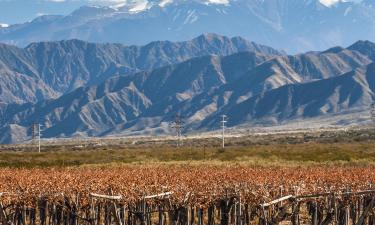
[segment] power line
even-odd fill
[[[183,146],[182,145],[181,137],[182,135],[182,130],[184,126],[184,123],[180,115],[178,114],[177,114],[174,121],[172,123],[171,121],[170,127],[174,129],[175,129],[176,134],[177,138],[176,143],[177,147]]]
[[[222,129],[222,147],[224,150],[225,146],[225,131],[227,120],[226,121],[227,117],[226,115],[222,115],[221,125]]]

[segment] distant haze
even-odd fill
[[[14,24],[27,22],[32,20],[41,15],[67,15],[76,9],[84,5],[89,5],[93,4],[98,5],[108,5],[115,4],[114,1],[102,1],[80,0],[71,0],[67,1],[61,0],[0,0],[0,23],[7,24]]]
[[[0,0],[0,23],[7,24],[14,24],[27,22],[32,20],[41,15],[67,15],[79,7],[86,5],[112,5],[123,4],[127,2],[143,2],[146,0]],[[327,6],[330,6],[338,2],[340,0],[320,0],[321,3]],[[212,2],[223,3],[227,2],[227,0],[212,0]],[[173,0],[165,0],[166,3]]]
[[[72,39],[101,43],[119,43],[127,45],[144,45],[150,42],[159,40],[180,41],[187,40],[205,33],[214,33],[230,37],[238,36],[285,51],[292,54],[310,51],[324,50],[333,46],[347,46],[359,40],[366,40],[375,41],[375,0],[352,1],[320,0],[269,0],[265,1],[253,0],[143,0],[116,1],[62,0],[29,2],[22,4],[21,0],[11,1],[0,1],[0,23],[9,25],[0,27],[0,42],[24,47],[34,42],[67,40]],[[33,17],[40,15],[35,20],[14,25],[14,19],[1,19],[5,16],[12,18],[19,14],[23,20],[31,16],[30,11]],[[95,4],[100,6],[81,6],[86,4]]]

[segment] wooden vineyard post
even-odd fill
[[[142,225],[146,225],[146,214],[145,216],[146,212],[146,206],[145,199],[143,198],[140,203],[139,208],[140,206],[140,209],[138,213],[139,213],[140,224]]]
[[[355,224],[359,222],[358,221],[360,217],[362,208],[362,203],[361,205],[363,197],[364,196],[359,196],[356,202],[356,210],[357,208],[356,213],[356,219]]]
[[[292,205],[292,212],[291,219],[292,225],[300,225],[300,220],[299,216],[300,210],[300,204],[297,198],[294,197],[292,200],[293,200]],[[294,196],[298,196],[299,194],[299,187],[295,186],[294,187]]]
[[[259,218],[260,222],[258,223],[263,224],[276,224],[280,222],[286,218],[287,216],[287,205],[280,207],[276,210],[274,208],[275,204],[276,205],[282,204],[280,203],[287,200],[289,201],[294,198],[292,195],[288,195],[277,199],[272,201],[268,203],[264,203],[260,205],[261,212],[261,216]]]
[[[115,202],[117,200],[121,200],[123,196],[114,196],[112,190],[110,190],[110,195],[104,195],[92,193],[90,195],[92,205],[94,202],[94,198],[101,199],[105,200],[104,201],[104,205],[103,209],[102,206],[100,202],[99,201],[96,207],[96,211],[93,205],[90,206],[90,211],[88,214],[92,216],[91,220],[93,224],[102,225],[100,224],[111,225],[112,223],[112,215],[114,219],[114,220],[117,225],[123,225],[120,215],[120,213],[117,208],[117,206]],[[76,199],[75,203],[72,208],[73,212],[73,224],[77,224],[78,225],[78,218],[79,202],[78,193]],[[104,215],[102,218],[101,214],[102,208],[104,211]],[[103,222],[102,224],[102,220],[103,218]],[[130,214],[129,217],[130,219]]]
[[[162,206],[160,204],[158,207],[158,214],[159,218],[158,221],[158,225],[164,225],[164,214],[163,210],[164,210]]]
[[[313,213],[312,224],[314,225],[318,225],[318,206],[316,198],[312,204],[313,208]]]
[[[234,205],[234,210],[233,208],[232,215],[233,221],[230,222],[233,222],[234,225],[238,225],[237,220],[238,222],[238,213],[237,215],[238,211],[237,208],[238,203],[236,202]]]
[[[311,202],[310,207],[312,207],[312,212],[313,210],[312,215],[313,213],[312,218],[312,225],[318,225],[318,205],[317,200],[318,196],[315,197],[313,202]],[[314,192],[316,191],[314,186]],[[310,210],[311,212],[311,209]]]
[[[7,215],[5,211],[4,207],[1,201],[0,202],[0,221],[2,225],[6,225],[8,224],[8,220]]]
[[[242,205],[241,198],[241,193],[239,194],[239,198],[238,213],[238,221],[237,225],[241,225],[243,224],[242,215],[242,208],[241,203]]]
[[[346,205],[345,208],[345,225],[349,225],[350,217],[350,210],[348,205]]]
[[[204,223],[204,213],[203,208],[199,207],[198,210],[198,225],[203,225]]]
[[[79,212],[80,204],[79,199],[80,195],[77,191],[76,196],[75,202],[73,202],[73,209],[74,209],[73,213],[74,221],[74,225],[79,225]]]
[[[26,218],[27,220],[26,211],[26,207],[24,206],[22,206],[22,224],[25,224],[26,225]]]
[[[369,203],[364,209],[361,216],[360,217],[356,225],[364,225],[366,221],[366,219],[371,209],[372,210],[374,208],[375,202],[375,197],[372,197],[371,201]],[[364,202],[366,202],[365,200]]]
[[[338,225],[345,225],[345,207],[341,201],[338,208]]]
[[[40,225],[45,225],[46,223],[47,217],[46,219],[47,215],[47,202],[46,200],[42,198],[39,204],[39,217]]]
[[[213,205],[209,206],[207,213],[208,219],[207,225],[215,225],[215,209]]]
[[[129,225],[133,225],[133,212],[132,214],[133,209],[129,206],[128,215],[128,220],[127,224]]]
[[[245,204],[245,209],[244,209],[245,211],[244,224],[249,225],[250,225],[251,221],[251,208],[249,204]]]
[[[326,212],[326,216],[320,224],[323,225],[327,225],[332,224],[332,223],[334,220],[334,204],[335,206],[334,199],[334,198],[331,194],[330,196],[326,197],[326,203],[328,207],[327,208]]]
[[[259,218],[259,225],[268,225],[267,214],[264,204],[262,205],[260,210],[261,210]]]
[[[149,207],[146,209],[148,209],[147,216],[148,225],[152,225],[152,214],[153,210],[151,206],[147,206]]]
[[[244,192],[233,197],[225,196],[209,203],[207,208],[200,205],[200,203],[194,204],[188,201],[188,195],[182,203],[174,204],[171,199],[164,199],[170,196],[164,193],[140,198],[132,203],[121,202],[122,196],[107,195],[91,194],[89,199],[80,199],[78,194],[73,197],[63,196],[64,200],[53,201],[49,196],[42,196],[36,199],[36,206],[29,206],[21,204],[8,203],[8,201],[0,201],[0,225],[120,225],[223,225],[250,225],[258,219],[260,225],[290,224],[295,225],[305,224],[318,225],[329,225],[333,224],[342,225],[374,225],[375,190],[368,190],[359,192],[340,192],[336,193],[330,192],[300,196],[288,195],[259,205],[255,205],[245,197]],[[155,201],[147,200],[152,198],[159,198]],[[302,208],[306,206],[307,212]],[[220,217],[220,222],[216,220]],[[166,215],[167,211],[170,218]]]
[[[111,209],[113,210],[113,214],[115,221],[117,225],[123,225],[121,220],[120,217],[119,212],[115,203],[113,201],[111,204]]]
[[[127,205],[123,204],[121,209],[122,215],[122,221],[123,225],[128,225],[127,222],[127,215],[126,206]]]
[[[220,201],[220,210],[221,220],[220,225],[229,225],[229,214],[231,210],[233,203],[234,205],[234,200],[232,197],[230,200],[224,199]]]
[[[95,222],[96,220],[96,225],[99,225],[101,220],[101,212],[102,206],[100,202],[97,204],[96,211],[96,215]]]
[[[300,225],[300,220],[299,216],[300,210],[300,205],[297,201],[296,199],[293,203],[292,208],[292,214],[291,219],[292,225]]]
[[[91,225],[95,225],[96,217],[95,213],[94,200],[92,196],[90,196],[90,213]]]
[[[337,225],[338,223],[338,214],[337,199],[335,193],[333,195],[333,200],[334,216],[334,224]]]
[[[194,225],[195,225],[195,205],[194,208],[192,205],[191,207],[191,223],[189,224]]]
[[[186,208],[186,215],[187,213],[186,220],[187,220],[186,223],[187,225],[191,225],[191,209],[190,205],[187,205]]]

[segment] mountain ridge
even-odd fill
[[[217,128],[219,118],[223,113],[229,116],[229,126],[236,126],[247,123],[274,124],[304,117],[317,117],[346,111],[354,107],[366,110],[375,98],[375,65],[371,58],[373,54],[371,47],[373,43],[367,41],[368,47],[355,49],[352,45],[347,48],[336,48],[325,51],[294,55],[280,55],[272,56],[254,52],[241,52],[226,56],[208,55],[194,58],[175,64],[168,65],[152,70],[138,72],[131,76],[114,76],[98,84],[81,87],[56,99],[18,105],[10,104],[0,110],[0,115],[3,120],[1,128],[7,132],[17,131],[18,135],[8,136],[4,142],[24,140],[30,133],[29,127],[33,121],[40,121],[46,128],[43,133],[44,138],[138,134],[156,134],[169,132],[169,123],[177,113],[182,115],[186,123],[185,132],[192,130],[202,131]]]
[[[334,5],[327,7],[318,0],[271,0],[267,1],[247,0],[232,0],[225,4],[204,4],[208,1],[174,1],[170,4],[160,4],[164,1],[159,0],[150,2],[142,7],[129,4],[121,7],[102,7],[86,6],[79,9],[66,16],[44,16],[27,23],[15,25],[0,29],[0,41],[21,46],[25,46],[32,42],[79,38],[87,41],[105,43],[104,42],[142,45],[155,40],[162,40],[179,41],[189,39],[203,33],[216,33],[228,36],[241,36],[259,43],[285,50],[291,54],[299,53],[312,50],[323,50],[335,45],[346,46],[360,39],[368,39],[374,42],[375,26],[375,9],[370,1],[353,2],[349,1],[339,1]]]
[[[66,41],[33,43],[22,49],[14,46],[4,44],[0,44],[0,70],[5,75],[0,77],[3,81],[0,85],[0,102],[8,103],[13,102],[34,102],[60,96],[81,86],[97,84],[112,76],[123,74],[131,74],[145,70],[150,70],[167,65],[181,62],[196,57],[213,54],[220,55],[229,55],[237,52],[246,51],[260,52],[267,55],[281,55],[282,53],[269,47],[250,42],[240,37],[229,38],[213,34],[205,34],[189,41],[175,43],[171,42],[153,42],[144,46],[124,46],[120,44],[99,44],[86,42],[78,40],[70,40]],[[24,89],[19,86],[29,87]],[[25,91],[20,92],[16,89]]]

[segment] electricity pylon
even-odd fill
[[[176,144],[178,148],[179,147],[182,146],[181,135],[182,137],[182,131],[184,124],[184,123],[180,115],[178,114],[177,114],[174,121],[170,123],[170,127],[174,129],[175,129],[176,134],[177,138]]]

